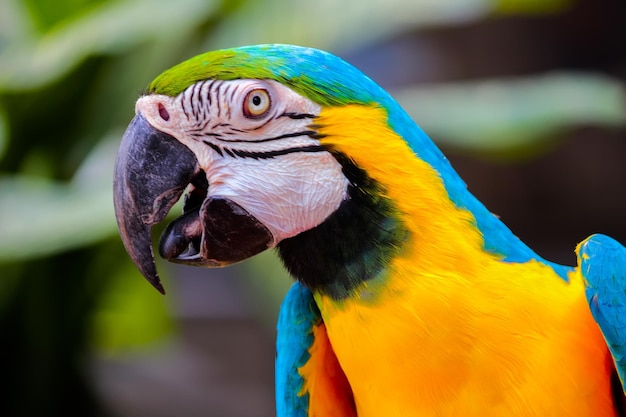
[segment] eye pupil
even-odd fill
[[[243,112],[246,117],[257,118],[266,114],[271,106],[271,100],[267,90],[261,89],[254,89],[247,94],[243,103]]]

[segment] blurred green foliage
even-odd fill
[[[421,120],[421,127],[441,143],[468,152],[514,158],[546,149],[546,141],[575,127],[587,124],[618,128],[626,124],[626,90],[620,81],[598,74],[552,72],[524,78],[496,79],[467,83],[450,83],[427,86],[423,85],[405,88],[394,95],[407,111]]]
[[[275,0],[262,1],[247,0],[0,0],[0,333],[1,374],[6,383],[0,414],[15,416],[67,414],[67,410],[85,415],[98,415],[103,412],[91,394],[85,364],[93,350],[112,352],[144,345],[169,335],[173,328],[166,300],[145,284],[126,256],[117,237],[111,197],[112,166],[118,141],[133,112],[134,102],[143,87],[162,70],[201,51],[244,44],[274,42],[303,44],[341,52],[362,47],[406,31],[473,21],[498,13],[554,13],[566,8],[572,1],[405,0],[322,2]],[[436,139],[468,152],[515,154],[521,149],[543,149],[546,139],[581,122],[605,126],[624,126],[626,102],[623,84],[602,74],[561,72],[521,78],[447,84],[402,86],[392,93]],[[273,257],[263,256],[249,265],[267,278],[254,280],[255,289],[269,293],[275,308],[289,281]]]

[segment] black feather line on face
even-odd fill
[[[237,149],[219,145],[206,139],[202,141],[213,149],[219,156],[224,157],[225,153],[232,157],[237,157],[259,159],[268,159],[292,153],[303,152],[323,152],[328,149],[320,145],[314,145],[300,146],[269,151],[252,151]],[[320,134],[315,130],[306,129],[301,131],[290,132],[267,138],[253,139],[225,139],[222,134],[209,132],[203,133],[204,136],[209,137],[217,141],[225,143],[261,143],[272,142],[281,140],[306,136],[312,139],[321,139],[325,136]],[[316,118],[317,116],[306,113],[284,113],[276,117],[288,117],[294,119]],[[214,126],[228,127],[232,130],[241,131],[233,128],[230,124],[224,123]],[[193,136],[198,137],[199,135],[194,133]],[[263,125],[268,124],[266,121]]]
[[[256,159],[268,159],[293,153],[303,152],[308,153],[323,152],[327,151],[325,147],[319,145],[315,145],[296,147],[289,148],[270,151],[266,151],[258,152],[222,147],[208,141],[203,141],[221,157],[222,157],[226,154],[231,157],[249,158]]]
[[[317,116],[313,114],[305,113],[286,112],[277,117],[288,117],[295,120],[305,119],[306,118],[313,119],[317,118]]]
[[[349,181],[348,196],[336,211],[321,224],[314,228],[282,241],[277,246],[279,255],[290,274],[314,292],[319,292],[337,300],[348,298],[360,284],[378,276],[387,268],[391,261],[399,252],[409,237],[409,233],[402,221],[398,211],[391,200],[386,196],[384,187],[369,176],[343,153],[329,150],[342,166],[344,174]]]
[[[218,146],[210,142],[205,141],[205,143],[209,146],[221,157],[225,156],[224,155],[222,149]]]
[[[263,143],[281,140],[291,138],[303,136],[307,136],[314,139],[318,139],[319,135],[316,131],[312,130],[304,130],[302,131],[290,132],[273,137],[257,139],[225,139],[221,137],[216,137],[216,139],[223,142],[232,143]]]

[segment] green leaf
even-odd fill
[[[209,49],[228,47],[235,45],[266,43],[291,43],[327,49],[336,49],[349,46],[353,47],[366,44],[394,34],[429,26],[476,20],[488,14],[492,6],[492,0],[451,0],[447,1],[433,0],[364,0],[324,1],[312,3],[308,0],[266,0],[264,1],[249,1],[237,12],[223,22],[211,35]]]
[[[22,37],[0,50],[0,91],[16,91],[36,88],[58,78],[73,68],[88,56],[96,54],[112,54],[126,51],[147,41],[185,36],[208,18],[216,9],[220,2],[208,0],[127,0],[107,3],[93,8],[78,18],[70,19],[41,36]]]
[[[82,190],[71,186],[50,182],[36,178],[20,177],[5,177],[0,179],[0,261],[25,259],[36,256],[49,255],[95,242],[112,233],[116,227],[112,209],[111,191],[102,189]]]
[[[573,0],[495,0],[495,12],[503,14],[542,14],[562,12],[573,4]]]
[[[28,10],[32,20],[42,32],[71,17],[79,15],[83,13],[88,9],[98,5],[108,0],[22,0],[22,2]]]
[[[0,104],[0,160],[1,160],[8,145],[9,133],[9,125],[7,117],[5,112],[2,106]]]
[[[174,323],[168,302],[171,300],[152,289],[140,275],[132,262],[120,262],[120,267],[111,268],[111,274],[107,278],[109,282],[106,291],[102,293],[100,300],[92,318],[91,331],[91,344],[102,354],[113,354],[143,347],[166,339],[171,336],[174,329]]]
[[[121,133],[114,133],[92,152],[86,159],[71,183],[65,184],[54,182],[40,178],[20,176],[10,176],[0,177],[0,261],[27,259],[40,256],[50,255],[96,242],[114,234],[116,229],[112,200],[112,173],[115,154]]]
[[[522,147],[542,146],[545,139],[570,128],[587,125],[608,126],[624,126],[626,122],[626,92],[623,82],[598,74],[561,72],[524,78],[410,87],[392,94],[422,128],[439,143],[470,151],[487,152],[513,151]]]
[[[12,43],[19,42],[35,33],[35,27],[27,12],[24,3],[19,0],[4,0],[0,2],[0,52]]]

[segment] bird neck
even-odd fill
[[[544,261],[522,242],[497,218],[490,213],[466,188],[463,182],[437,148],[409,118],[403,111],[396,109],[392,116],[385,109],[377,106],[348,105],[323,109],[315,122],[322,144],[334,154],[350,182],[349,198],[324,222],[317,227],[280,243],[277,248],[284,264],[294,277],[314,291],[339,299],[346,297],[363,282],[374,283],[373,278],[384,277],[393,258],[409,257],[429,271],[451,271],[466,263],[469,268],[478,253],[485,253],[495,260],[518,263],[536,260],[548,265],[566,281],[569,268]],[[402,124],[402,137],[391,125]]]
[[[342,202],[339,208],[318,226],[280,242],[277,247],[279,255],[288,271],[297,279],[314,292],[324,294],[336,300],[345,299],[361,284],[378,276],[387,268],[393,257],[397,255],[408,238],[408,232],[393,202],[385,196],[384,188],[342,153],[330,150],[342,167],[343,173],[349,181],[348,198]]]
[[[348,297],[363,283],[383,282],[394,260],[401,257],[410,257],[413,262],[420,262],[434,270],[453,268],[463,259],[470,259],[483,248],[483,239],[471,212],[456,206],[450,199],[438,171],[416,155],[403,138],[390,128],[385,111],[381,107],[345,106],[324,109],[314,123],[322,138],[321,143],[332,153],[342,166],[344,174],[349,181],[349,196],[333,214],[317,227],[285,240],[278,245],[279,254],[290,273],[313,291],[338,299]],[[363,292],[361,287],[357,296],[362,296]]]

